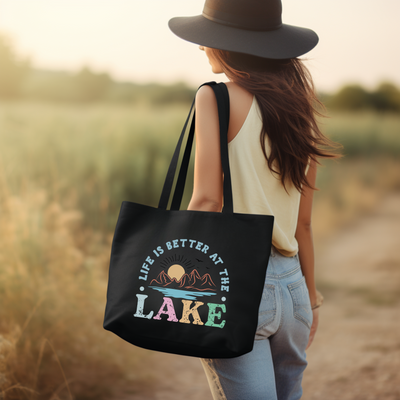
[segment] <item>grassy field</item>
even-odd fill
[[[83,106],[25,103],[2,104],[0,115],[0,398],[38,400],[63,399],[107,399],[112,395],[111,388],[128,383],[134,387],[145,381],[146,371],[139,367],[141,357],[135,348],[102,329],[109,252],[113,232],[121,201],[126,200],[156,205],[170,157],[187,113],[187,107],[156,108],[101,105]],[[391,115],[360,114],[356,115],[337,115],[323,121],[323,128],[331,138],[344,144],[345,158],[337,162],[325,161],[319,171],[313,218],[314,235],[324,235],[371,209],[386,192],[400,188],[400,117]]]

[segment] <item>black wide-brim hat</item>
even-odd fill
[[[319,40],[317,34],[310,29],[281,23],[282,5],[281,0],[206,0],[202,15],[190,17],[174,17],[169,22],[169,26],[173,33],[185,40],[207,47],[252,55],[264,58],[275,59],[286,59],[298,57],[308,52],[316,46]]]

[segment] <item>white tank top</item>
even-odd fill
[[[296,255],[298,251],[298,243],[294,235],[296,230],[301,196],[293,184],[287,184],[287,194],[278,175],[270,171],[260,144],[260,135],[262,127],[262,119],[260,109],[254,96],[253,101],[245,121],[239,132],[228,145],[232,184],[234,212],[242,213],[271,215],[275,216],[273,232],[272,243],[282,255],[289,257]],[[266,137],[266,152],[269,157],[271,151],[269,138]],[[274,161],[274,169],[279,170]]]

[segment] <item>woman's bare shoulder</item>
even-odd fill
[[[203,85],[197,90],[196,97],[196,103],[199,102],[201,102],[200,103],[209,101],[214,97],[215,97],[213,89],[208,85]]]
[[[213,115],[217,116],[217,103],[215,95],[213,90],[209,85],[204,85],[198,89],[195,100],[196,110],[199,111],[201,115],[206,115],[213,116]]]
[[[230,82],[224,82],[227,87],[229,94],[230,100],[234,102],[241,102],[248,103],[252,101],[253,95],[245,89],[237,84],[229,81]],[[212,88],[208,85],[204,85],[199,88],[197,92],[196,99],[200,99],[200,102],[205,101],[209,101],[215,96]]]
[[[238,83],[230,82],[225,82],[229,92],[229,94],[231,101],[241,103],[247,103],[247,104],[252,101],[253,97],[253,95],[244,88],[237,84]]]
[[[252,105],[253,101],[253,95],[245,89],[237,84],[233,82],[226,83],[228,89],[230,100],[230,119],[228,133],[228,140],[229,142],[233,140],[239,132],[244,123]]]
[[[245,89],[233,82],[226,82],[230,100],[230,117],[228,133],[228,142],[232,141],[236,136],[240,130],[248,114],[253,101],[253,95]],[[207,119],[217,127],[218,119],[217,103],[212,87],[205,85],[200,87],[197,93],[196,98],[197,119]]]

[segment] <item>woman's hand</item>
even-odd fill
[[[314,308],[316,309],[312,310],[313,314],[313,320],[310,332],[309,339],[306,349],[307,350],[310,346],[313,341],[318,327],[319,319],[319,308]]]

